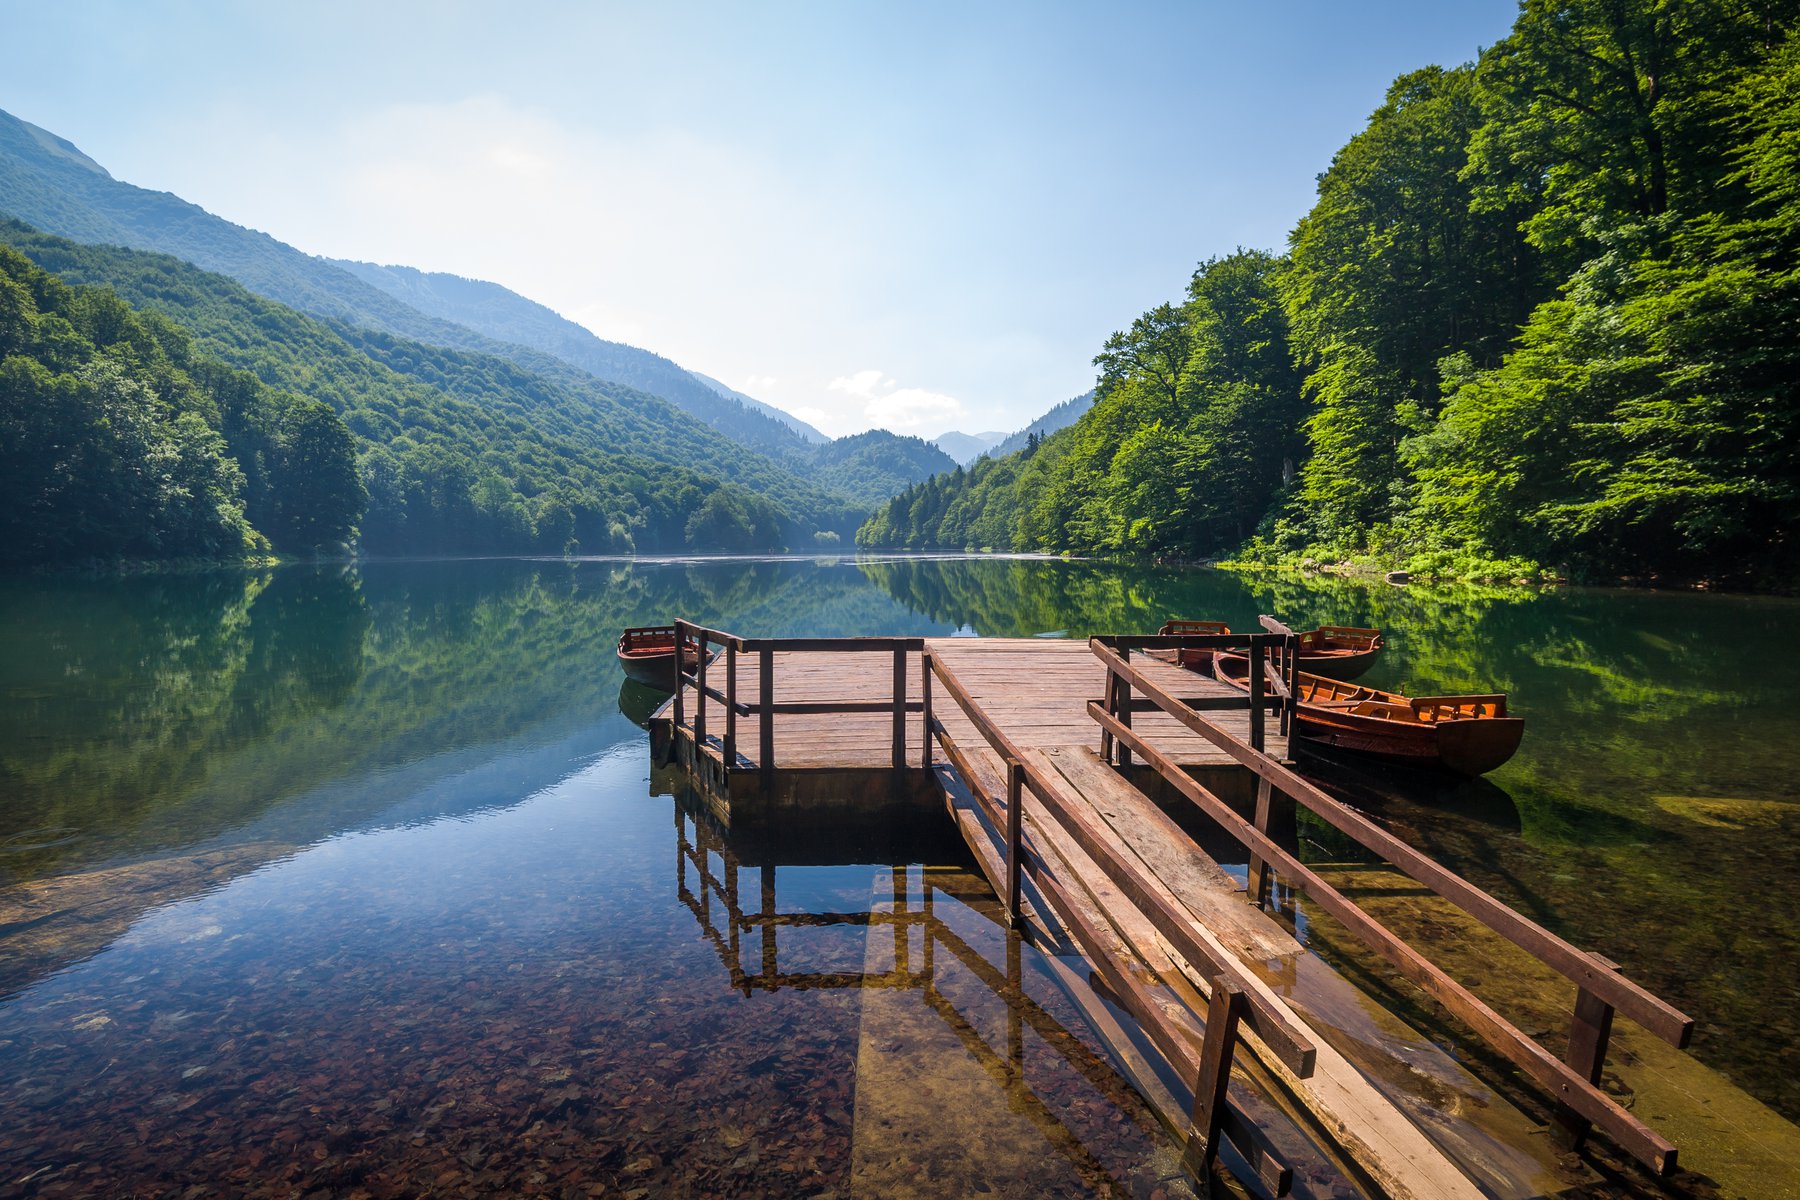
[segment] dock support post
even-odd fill
[[[759,763],[762,788],[766,797],[772,793],[774,778],[774,682],[773,651],[767,648],[759,650]]]
[[[897,772],[904,771],[906,764],[906,654],[905,643],[899,643],[893,651],[893,699],[891,759],[893,769]]]
[[[926,770],[931,769],[933,758],[934,723],[932,685],[932,659],[929,651],[924,651],[921,655],[922,738],[921,767]]]
[[[1245,999],[1240,987],[1221,974],[1212,980],[1201,1060],[1194,1090],[1193,1124],[1183,1161],[1195,1178],[1203,1183],[1209,1179],[1212,1162],[1216,1158],[1234,1049]]]
[[[775,878],[775,867],[765,862],[760,869],[760,898],[761,969],[767,990],[772,993],[778,989],[778,967],[775,917],[777,910]]]
[[[727,790],[729,787],[729,773],[736,767],[736,727],[737,723],[736,652],[735,643],[726,643],[726,693],[725,730],[723,746],[723,756]]]
[[[1007,871],[1006,915],[1010,926],[1017,928],[1020,919],[1022,862],[1021,856],[1023,768],[1019,762],[1009,757],[1006,761],[1007,799],[1006,817]]]
[[[1602,1075],[1613,1022],[1614,1008],[1584,986],[1578,991],[1571,1023],[1566,1063],[1591,1083],[1598,1084]],[[1563,1140],[1573,1151],[1582,1148],[1592,1123],[1565,1106],[1559,1106],[1557,1118]],[[1600,955],[1593,955],[1609,970],[1618,970],[1618,965]]]

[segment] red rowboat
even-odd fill
[[[627,677],[639,683],[668,692],[674,691],[676,686],[675,630],[673,626],[627,628],[618,640],[618,658]],[[698,665],[699,646],[696,640],[689,639],[683,647],[682,666],[690,671]]]
[[[1318,744],[1414,766],[1437,766],[1465,776],[1478,776],[1505,763],[1516,752],[1522,737],[1524,719],[1506,716],[1506,695],[1496,694],[1412,698],[1303,672],[1299,673],[1298,735]],[[1250,662],[1240,654],[1218,653],[1212,663],[1216,678],[1248,691]]]
[[[1374,664],[1384,644],[1383,631],[1356,627],[1323,626],[1299,634],[1299,664],[1302,670],[1332,679],[1347,680],[1357,678]],[[1226,623],[1206,620],[1169,620],[1158,630],[1159,634],[1226,634],[1230,632]],[[1175,652],[1177,664],[1206,673],[1209,669],[1214,651],[1202,649],[1181,649]]]

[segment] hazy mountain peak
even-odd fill
[[[794,415],[752,397],[700,372],[688,369],[689,374],[722,397],[735,400],[747,407],[788,425],[808,441],[816,445],[833,440],[814,427]]]
[[[973,434],[956,431],[949,431],[930,441],[959,465],[966,466],[1006,438],[1006,431],[991,431]]]

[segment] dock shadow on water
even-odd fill
[[[682,616],[769,636],[1151,630],[1171,615],[1385,625],[1392,650],[1375,683],[1424,691],[1508,689],[1531,721],[1521,756],[1487,782],[1442,795],[1363,796],[1359,807],[1556,931],[1601,950],[1702,1018],[1698,1055],[1781,1115],[1795,1116],[1799,836],[1793,787],[1800,763],[1783,724],[1800,664],[1773,634],[1800,606],[1720,597],[1424,600],[1325,581],[1309,589],[1219,575],[1062,562],[424,562],[0,585],[0,1034],[0,1196],[557,1196],[1187,1195],[1174,1145],[1092,1026],[1115,1019],[1077,961],[1010,933],[950,825],[732,829],[650,776],[642,722],[655,700],[624,687],[610,645],[622,627]],[[1448,919],[1306,828],[1309,854],[1393,922]],[[1309,942],[1382,988],[1326,922],[1312,923]],[[1756,677],[1723,670],[1763,645],[1778,647]],[[1299,1195],[1340,1194],[1302,1178]]]

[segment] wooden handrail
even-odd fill
[[[1323,820],[1557,970],[1579,985],[1591,987],[1621,1012],[1679,1048],[1685,1048],[1691,1037],[1694,1020],[1602,963],[1600,959],[1576,947],[1506,905],[1397,838],[1266,755],[1251,752],[1227,732],[1199,716],[1108,649],[1096,638],[1089,645],[1109,670],[1121,673],[1164,711],[1306,807]]]
[[[706,741],[706,698],[715,700],[725,707],[726,727],[722,743],[727,770],[736,765],[737,717],[760,716],[758,753],[766,787],[772,780],[774,750],[772,717],[777,714],[795,715],[892,713],[893,764],[896,770],[904,767],[906,744],[906,716],[925,711],[928,700],[906,700],[906,655],[924,650],[924,637],[748,638],[678,619],[673,622],[677,647],[697,643],[700,656],[690,671],[681,652],[676,654],[676,680],[672,716],[676,729],[689,724],[685,692],[692,686],[698,698],[690,726],[697,744]],[[882,653],[894,656],[893,697],[887,701],[794,701],[777,703],[773,698],[773,654],[778,653]],[[737,699],[736,658],[739,653],[757,654],[760,670],[759,695],[754,704]],[[726,691],[708,685],[709,646],[720,646],[725,650]]]
[[[1078,816],[1079,803],[1069,795],[1065,784],[1031,768],[1023,749],[997,727],[973,701],[956,678],[934,659],[931,668],[942,686],[1008,768],[1009,776],[1017,763],[1019,778],[1070,837],[1134,903],[1184,958],[1197,965],[1203,963],[1244,990],[1247,996],[1246,1022],[1295,1076],[1306,1079],[1312,1072],[1317,1051],[1307,1034],[1263,998],[1240,963],[1194,935],[1185,916],[1159,894],[1153,876],[1139,863],[1121,855]]]
[[[1090,639],[1090,649],[1106,665],[1110,680],[1116,677],[1143,692],[1171,716],[1251,769],[1259,777],[1259,818],[1266,789],[1275,786],[1327,822],[1577,984],[1580,992],[1571,1030],[1569,1061],[1559,1060],[1346,897],[1191,777],[1099,702],[1089,702],[1089,711],[1106,737],[1141,755],[1163,778],[1246,846],[1251,855],[1253,888],[1260,867],[1276,867],[1392,965],[1446,1007],[1493,1047],[1554,1094],[1566,1115],[1564,1123],[1579,1140],[1589,1122],[1601,1127],[1629,1152],[1666,1176],[1676,1168],[1676,1148],[1596,1087],[1613,1007],[1678,1047],[1687,1045],[1694,1021],[1619,973],[1614,963],[1574,947],[1367,820],[1267,756],[1250,750],[1222,729],[1188,709],[1098,639]]]

